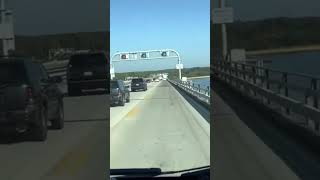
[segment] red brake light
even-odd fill
[[[27,97],[32,97],[33,96],[33,92],[31,87],[29,87],[26,89],[27,93]]]
[[[27,87],[26,90],[26,94],[28,103],[32,103],[33,101],[33,97],[34,93],[33,95],[33,89],[31,87]]]

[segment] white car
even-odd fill
[[[155,82],[159,82],[159,79],[156,79]]]

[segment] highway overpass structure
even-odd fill
[[[110,75],[112,80],[115,76],[115,68],[114,63],[119,62],[124,62],[137,61],[148,60],[148,61],[152,60],[161,59],[165,60],[172,59],[177,59],[176,69],[178,69],[179,73],[179,79],[181,79],[181,71],[183,68],[183,64],[181,63],[181,59],[179,54],[176,50],[170,49],[160,49],[158,50],[148,50],[138,51],[122,52],[118,52],[113,55],[110,59]]]

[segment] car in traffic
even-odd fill
[[[9,128],[13,128],[16,132],[21,133],[28,132],[33,140],[42,141],[46,140],[47,136],[47,127],[48,121],[51,121],[52,127],[56,129],[62,129],[64,126],[64,118],[63,95],[57,84],[61,82],[62,78],[58,76],[50,77],[43,65],[26,58],[12,58],[0,59],[0,126],[2,130]]]
[[[83,91],[91,91],[108,93],[109,89],[107,86],[110,81],[110,75],[108,67],[107,57],[106,57],[105,53],[101,52],[86,52],[82,53],[78,53],[71,56],[67,68],[67,76],[68,96],[76,96],[81,95]]]
[[[110,91],[111,105],[119,105],[124,106],[126,102],[130,102],[130,92],[122,80],[111,80],[110,83]]]
[[[142,78],[135,78],[131,80],[131,91],[134,91],[132,92],[139,90],[141,90],[146,91],[147,89],[147,85],[146,81]]]

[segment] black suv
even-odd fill
[[[130,102],[130,92],[126,86],[125,88],[124,82],[121,80],[113,80],[110,82],[111,94],[111,103],[112,105],[117,104],[124,106],[126,102]]]
[[[131,85],[131,91],[143,90],[146,91],[147,89],[147,85],[146,81],[142,78],[134,78],[133,80],[132,78]]]
[[[0,128],[14,128],[16,132],[22,133],[28,131],[30,132],[34,140],[44,141],[47,137],[47,121],[51,121],[53,128],[62,129],[64,125],[63,94],[56,84],[62,81],[61,77],[49,77],[44,67],[40,63],[32,62],[31,60],[22,58],[11,58],[7,59],[0,59]]]
[[[81,95],[82,90],[95,90],[102,89],[105,93],[109,93],[109,88],[106,87],[109,83],[110,78],[107,59],[106,55],[102,52],[90,52],[88,53],[80,53],[72,55],[70,58],[67,69],[67,78],[68,92],[69,96],[77,95]]]

